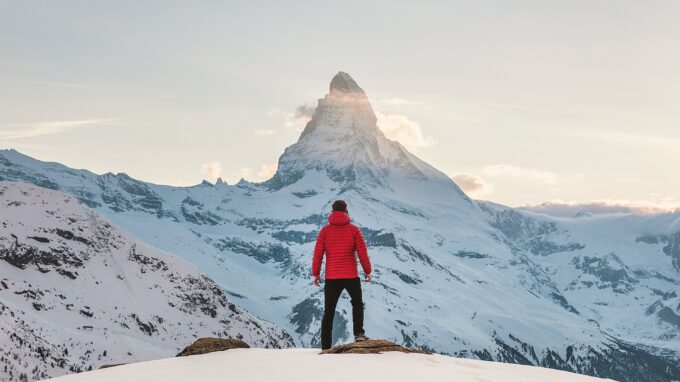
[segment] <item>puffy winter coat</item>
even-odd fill
[[[316,276],[320,275],[322,261],[325,252],[326,260],[325,279],[354,278],[358,277],[356,254],[357,253],[363,270],[367,274],[371,272],[371,264],[368,256],[366,244],[360,229],[354,225],[350,223],[350,218],[347,212],[339,211],[333,211],[328,218],[329,224],[320,230],[318,235],[315,247],[312,265],[312,274]]]

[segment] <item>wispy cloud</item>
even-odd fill
[[[548,171],[525,167],[523,167],[507,164],[494,164],[485,166],[482,169],[482,173],[488,176],[502,176],[521,177],[535,180],[550,185],[556,184],[560,178],[558,174]]]
[[[478,197],[492,193],[496,187],[491,183],[478,176],[467,174],[457,174],[451,177],[454,181],[464,192],[473,197]]]
[[[598,199],[586,202],[578,201],[555,200],[535,205],[526,205],[519,208],[547,214],[552,216],[567,217],[620,213],[629,213],[648,214],[661,213],[675,211],[680,209],[680,199],[671,197],[661,197],[655,194],[651,194],[648,198],[639,200],[625,199]]]
[[[426,136],[423,132],[418,122],[404,115],[398,114],[386,114],[376,111],[378,128],[390,139],[398,141],[409,150],[416,150],[433,146],[437,143],[436,139],[431,136]],[[315,111],[314,107],[307,105],[301,105],[292,110],[271,109],[269,114],[283,116],[285,128],[299,132],[303,130],[306,125],[311,119]],[[256,130],[257,135],[267,135],[268,131],[261,131],[259,134]],[[408,102],[408,101],[398,99],[397,103],[401,101]]]
[[[71,83],[51,81],[46,81],[24,80],[17,80],[13,82],[31,85],[44,86],[54,87],[67,88],[85,88],[85,86],[81,84],[77,83]]]
[[[41,136],[57,134],[81,128],[101,125],[115,121],[115,119],[103,119],[70,120],[45,122],[28,124],[10,124],[0,125],[3,131],[0,131],[0,140],[10,140],[31,138]]]
[[[431,136],[425,136],[418,122],[403,115],[395,114],[385,114],[376,112],[378,126],[387,137],[399,142],[410,150],[415,150],[430,147],[438,142]]]
[[[260,165],[256,173],[252,168],[248,167],[240,168],[238,174],[239,179],[243,179],[254,182],[258,182],[265,181],[273,177],[276,172],[278,167],[278,163],[273,163],[269,164],[264,164]]]
[[[203,175],[207,176],[212,180],[214,180],[221,176],[222,170],[221,163],[216,161],[214,162],[206,163],[201,165],[200,171]]]
[[[384,99],[380,99],[378,102],[379,105],[391,107],[419,107],[432,108],[429,104],[425,102],[417,100],[411,100],[400,98],[386,98]]]
[[[250,168],[240,168],[239,171],[239,178],[241,179],[245,179],[250,178],[252,171]]]
[[[568,135],[609,142],[635,145],[662,146],[673,147],[671,148],[677,149],[680,145],[680,136],[666,136],[651,134],[628,133],[626,132],[599,130],[576,130],[565,133]]]
[[[301,105],[292,110],[285,110],[277,108],[272,109],[269,111],[269,115],[276,116],[282,116],[284,120],[284,127],[297,132],[301,132],[309,121],[310,121],[315,110],[315,107],[308,105]]]
[[[257,129],[253,132],[257,135],[260,136],[269,136],[275,134],[275,130],[271,129]]]
[[[260,169],[257,174],[257,178],[262,181],[267,180],[274,176],[277,170],[278,165],[277,163],[274,163],[270,164],[264,164],[260,166]]]

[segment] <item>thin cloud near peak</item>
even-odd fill
[[[508,164],[494,164],[485,166],[481,169],[482,173],[488,176],[507,176],[528,178],[539,181],[543,183],[551,185],[555,184],[560,180],[560,176],[554,172],[532,168],[519,166]]]
[[[495,186],[479,176],[468,174],[456,174],[451,177],[458,186],[467,194],[473,197],[477,197],[490,194],[495,190]]]
[[[221,175],[222,171],[221,163],[217,161],[214,162],[206,163],[205,163],[201,165],[201,167],[200,172],[204,175],[208,176],[211,180],[217,179]]]
[[[438,142],[434,137],[425,135],[422,130],[419,123],[415,120],[411,119],[404,115],[396,114],[386,114],[376,111],[378,128],[384,133],[387,138],[397,141],[410,150],[416,150],[433,146]]]

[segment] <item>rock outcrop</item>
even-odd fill
[[[424,350],[408,348],[387,340],[381,339],[374,339],[370,340],[350,343],[336,346],[330,349],[322,351],[321,354],[343,354],[347,353],[360,354],[381,354],[379,353],[394,351],[406,353],[432,354]]]
[[[197,355],[237,348],[250,348],[250,346],[242,340],[229,338],[228,339],[216,338],[212,338],[201,338],[197,340],[177,354],[177,357],[186,356]]]

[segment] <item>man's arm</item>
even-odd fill
[[[314,254],[312,264],[312,275],[314,278],[314,284],[318,286],[318,285],[323,257],[325,250],[325,229],[321,229],[317,237],[317,238],[314,250]]]
[[[355,236],[355,245],[359,258],[362,267],[366,276],[367,281],[370,281],[370,275],[372,271],[372,267],[367,251],[367,247],[363,236],[361,231],[357,226]]]

